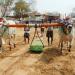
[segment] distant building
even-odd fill
[[[56,12],[47,12],[44,14],[45,18],[44,21],[47,22],[51,22],[49,23],[54,22],[55,22],[56,19],[60,18],[60,13]]]

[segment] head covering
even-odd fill
[[[65,16],[65,20],[69,20],[71,18],[67,16],[66,18]]]

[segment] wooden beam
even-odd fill
[[[37,25],[37,27],[48,27],[52,26],[55,27],[59,26],[63,26],[65,24],[59,23],[45,23]],[[35,27],[35,25],[31,26],[33,25],[21,24],[17,24],[13,25],[6,25],[9,27],[14,27],[21,28],[29,26],[30,27]]]

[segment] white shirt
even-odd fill
[[[47,31],[53,31],[53,27],[48,27]]]

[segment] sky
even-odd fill
[[[72,11],[75,6],[75,0],[36,0],[36,9],[34,10],[36,10],[43,13],[44,12],[59,12],[63,14],[66,14],[64,13],[68,14]]]

